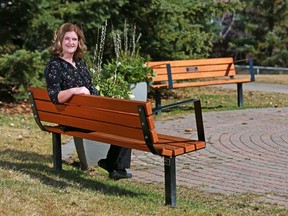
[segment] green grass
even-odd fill
[[[232,89],[223,89],[211,86],[209,87],[196,87],[181,89],[165,91],[162,98],[162,105],[171,104],[171,103],[183,101],[191,98],[200,99],[203,112],[216,111],[233,110],[253,108],[281,107],[288,107],[288,101],[287,94],[279,93],[274,93],[254,91],[246,91],[245,88],[245,83],[243,87],[244,91],[243,96],[244,107],[238,107],[237,102],[237,91]],[[288,75],[255,75],[256,82],[288,85]],[[191,112],[191,107],[193,110],[193,104],[188,104],[183,106],[176,109],[174,108],[168,111],[168,115],[174,114],[181,113]],[[248,75],[240,75],[238,76],[249,77]]]
[[[177,102],[183,101],[191,98],[200,99],[203,112],[219,111],[230,110],[235,110],[253,108],[282,107],[288,107],[288,99],[287,94],[279,93],[274,93],[250,91],[244,91],[243,99],[244,105],[243,107],[238,107],[237,102],[237,94],[236,90],[227,89],[223,89],[215,87],[196,87],[192,88],[189,88],[169,91],[165,92],[162,101],[162,105],[171,104]],[[190,103],[177,108],[173,108],[162,113],[164,117],[167,115],[191,112],[191,109],[193,109],[193,105],[194,104]]]
[[[10,216],[27,215],[106,215],[196,215],[210,215],[220,216],[229,215],[288,215],[288,209],[272,204],[259,202],[258,196],[254,194],[244,194],[237,196],[232,196],[203,192],[200,187],[193,188],[177,187],[177,206],[173,208],[164,205],[164,184],[147,184],[138,182],[133,179],[116,181],[109,180],[107,174],[95,167],[89,171],[83,172],[79,168],[67,164],[63,164],[63,172],[55,171],[52,167],[52,156],[51,135],[40,130],[35,123],[31,114],[8,114],[1,109],[0,116],[0,138],[1,142],[0,147],[0,215]],[[236,92],[232,90],[218,89],[196,88],[191,90],[175,92],[174,96],[177,100],[193,96],[200,98],[205,112],[260,107],[288,107],[287,95],[251,92],[245,93],[244,98],[245,107],[237,108]],[[166,112],[161,117],[179,112],[188,112],[186,108],[171,112]],[[67,141],[68,137],[64,137],[63,142]],[[174,99],[170,99],[164,102],[170,102]]]

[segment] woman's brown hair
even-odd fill
[[[63,50],[62,49],[62,45],[61,45],[65,34],[66,32],[73,31],[77,34],[79,43],[78,47],[75,53],[74,54],[74,59],[81,59],[86,51],[87,51],[87,47],[85,44],[85,39],[84,35],[82,31],[76,24],[69,23],[65,23],[61,25],[55,33],[51,52],[52,54],[57,56],[61,56]]]

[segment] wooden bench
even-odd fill
[[[238,104],[239,107],[243,106],[243,89],[242,84],[245,83],[255,81],[253,66],[253,60],[251,57],[249,60],[250,72],[250,78],[241,78],[237,77],[236,70],[232,56],[227,58],[213,58],[207,59],[185,60],[165,61],[151,62],[147,62],[147,65],[152,68],[157,75],[156,77],[152,77],[152,81],[150,87],[154,91],[155,95],[154,95],[156,106],[155,110],[160,109],[161,107],[161,91],[165,89],[175,89],[191,87],[205,86],[225,84],[237,84]]]
[[[164,157],[165,177],[165,200],[167,205],[176,205],[176,170],[175,157],[181,155],[201,149],[205,148],[205,142],[204,131],[200,101],[195,99],[194,104],[198,140],[194,140],[181,137],[159,134],[156,130],[151,106],[150,102],[144,102],[128,100],[116,99],[105,97],[86,95],[75,95],[68,103],[56,105],[51,102],[46,89],[30,87],[28,91],[31,105],[35,120],[39,127],[44,131],[52,132],[53,154],[53,164],[55,169],[62,170],[61,139],[61,134],[92,140],[152,153]],[[67,127],[71,127],[70,131]]]

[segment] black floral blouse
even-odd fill
[[[91,78],[87,69],[86,65],[81,61],[76,61],[76,68],[69,63],[59,57],[55,56],[47,65],[45,69],[44,74],[47,86],[48,93],[51,100],[54,104],[59,104],[58,95],[60,91],[75,87],[80,87],[84,86],[89,90],[91,95],[98,95],[97,91],[92,84]]]

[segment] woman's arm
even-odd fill
[[[90,95],[90,91],[85,87],[76,87],[72,88],[65,90],[60,91],[58,95],[58,102],[60,103],[64,103],[68,101],[73,95],[86,94]]]

